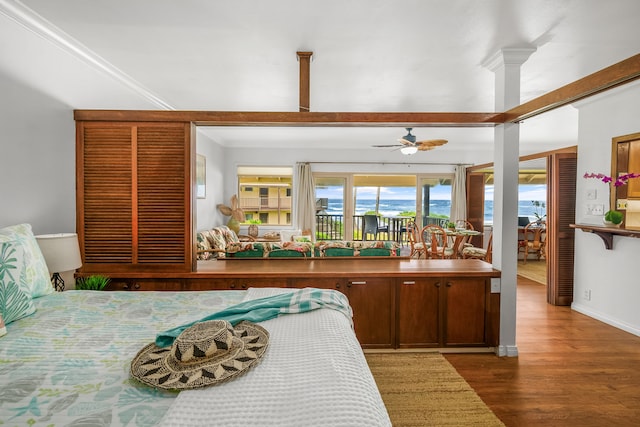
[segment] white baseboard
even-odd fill
[[[594,310],[587,306],[578,302],[573,302],[571,305],[571,309],[588,316],[607,324],[637,336],[640,336],[640,329],[634,326],[621,321],[618,319],[612,318],[604,314]]]
[[[517,357],[518,355],[518,349],[516,345],[499,345],[497,348],[497,354],[498,356]]]

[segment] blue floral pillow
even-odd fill
[[[0,314],[6,325],[14,321],[34,313],[35,309],[30,293],[30,289],[27,285],[26,272],[26,260],[24,248],[22,246],[12,243],[0,243]]]
[[[54,291],[49,274],[46,262],[34,235],[30,224],[21,224],[0,229],[0,243],[12,243],[23,248],[25,264],[26,283],[29,290],[29,297],[34,298],[53,293]],[[8,323],[6,318],[4,322]]]

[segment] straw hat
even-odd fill
[[[234,378],[244,373],[251,367],[260,361],[268,347],[269,333],[262,327],[247,321],[240,322],[235,328],[226,320],[213,320],[195,324],[184,330],[175,340],[171,347],[161,348],[152,343],[141,349],[131,362],[131,376],[150,386],[165,389],[193,389],[217,384]]]

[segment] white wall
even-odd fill
[[[196,153],[206,156],[206,197],[203,199],[196,199],[196,230],[208,229],[225,223],[229,218],[224,216],[217,210],[216,205],[221,203],[229,205],[229,197],[224,196],[225,183],[224,174],[225,154],[222,147],[202,133],[198,132],[196,136]]]
[[[640,239],[625,237],[614,237],[613,250],[606,250],[602,241],[597,235],[576,230],[575,239],[574,301],[572,305],[573,309],[640,336],[640,311],[637,306],[640,300],[639,271],[638,262],[640,251]],[[609,209],[609,189],[607,185],[596,180],[582,178],[585,172],[603,173],[610,176],[611,168],[611,141],[613,137],[640,132],[640,81],[607,92],[577,104],[579,112],[578,175],[576,193],[576,222],[601,224],[601,217],[597,217],[586,215],[586,203],[602,203],[605,211]],[[586,189],[597,189],[597,201],[586,200]],[[590,291],[591,299],[585,299],[585,291]]]
[[[21,223],[31,223],[35,234],[75,232],[76,228],[75,177],[75,126],[72,108],[38,91],[28,87],[4,74],[0,74],[0,92],[2,96],[0,103],[0,195],[2,202],[0,209],[0,227]]]

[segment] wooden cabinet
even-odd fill
[[[207,264],[209,270],[195,273],[176,274],[174,279],[164,273],[155,278],[146,273],[101,273],[112,278],[108,290],[144,291],[149,290],[180,291],[224,290],[229,289],[243,290],[252,287],[275,287],[336,289],[346,295],[352,308],[355,333],[362,347],[369,349],[463,347],[497,346],[498,342],[499,318],[499,294],[490,294],[490,277],[499,277],[499,273],[488,264],[478,260],[404,260],[397,259],[327,260],[301,260],[278,260],[275,268],[272,260],[217,261]]]
[[[486,314],[488,310],[489,280],[482,278],[451,278],[443,281],[444,285],[440,289],[444,294],[443,303],[444,321],[442,338],[444,346],[463,346],[486,345],[487,341],[486,327],[487,323]]]
[[[155,280],[147,279],[117,279],[111,281],[105,290],[120,291],[181,291],[185,290],[185,281],[180,279]]]
[[[442,278],[429,278],[415,277],[415,278],[398,279],[397,290],[398,295],[397,316],[398,320],[397,325],[398,347],[402,348],[419,347],[440,347],[441,326],[440,305],[440,290],[442,283]]]
[[[348,279],[346,285],[347,289],[346,293],[353,311],[354,328],[359,341],[363,348],[393,348],[395,343],[395,293],[394,280],[385,278],[371,278],[361,279]]]
[[[492,340],[488,333],[489,309],[489,280],[484,278],[439,278],[405,278],[398,280],[397,332],[399,348],[424,347],[478,346],[491,345]]]
[[[188,272],[192,270],[193,249],[191,203],[191,124],[185,123],[87,122],[77,121],[76,144],[77,230],[83,258],[82,272],[89,273],[101,271],[132,272]]]
[[[313,287],[324,289],[335,289],[345,294],[349,300],[353,313],[354,330],[362,348],[393,348],[395,340],[395,296],[394,279],[369,278],[363,279],[337,278],[296,278],[290,280],[290,286],[297,288]]]

